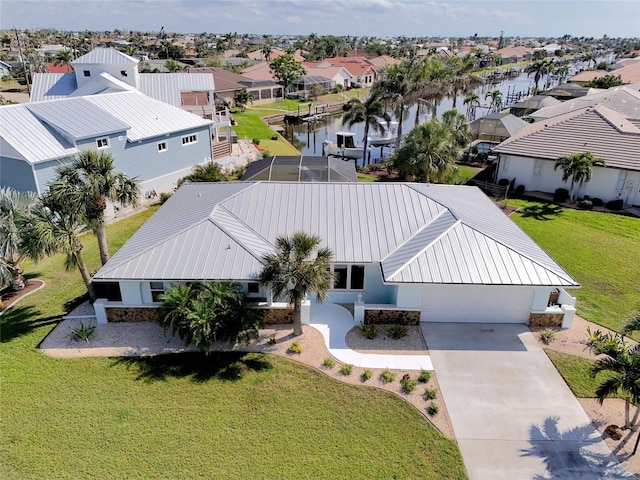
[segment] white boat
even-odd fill
[[[364,147],[355,144],[355,134],[351,132],[336,132],[337,143],[334,143],[329,140],[325,140],[323,143],[323,149],[324,155],[340,157],[351,159],[359,159],[364,158]]]
[[[381,121],[380,124],[385,129],[385,133],[378,135],[370,136],[368,141],[370,145],[375,147],[391,145],[395,144],[397,138],[397,134],[398,122],[394,121],[387,122]]]

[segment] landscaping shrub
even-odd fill
[[[81,321],[79,326],[77,328],[73,329],[71,335],[73,339],[78,341],[80,340],[84,340],[88,342],[90,338],[93,334],[96,327],[90,324],[86,325]]]
[[[359,332],[366,338],[369,339],[373,339],[377,337],[378,333],[378,325],[374,324],[360,324],[358,327]]]
[[[542,342],[548,345],[554,341],[555,341],[555,331],[550,328],[545,328],[541,333],[540,338]]]
[[[590,210],[593,208],[593,204],[591,200],[587,199],[584,199],[580,201],[578,205],[580,209]]]
[[[159,197],[159,201],[161,205],[165,203],[172,195],[172,193],[168,192],[161,192]]]
[[[498,184],[498,185],[503,186],[505,187],[510,185],[510,180],[506,179],[506,178],[499,179]]]
[[[423,396],[425,400],[433,400],[437,398],[437,389],[433,388],[426,388],[424,392]]]
[[[269,338],[267,343],[270,345],[275,345],[277,342],[275,334],[272,334]]]
[[[555,190],[553,198],[555,203],[561,203],[566,202],[569,198],[569,192],[567,189],[563,188],[559,188]]]
[[[256,138],[253,138],[252,141],[253,144],[258,145],[260,144],[260,139]]]
[[[303,349],[299,341],[293,341],[288,349],[289,353],[296,354],[301,354],[303,350]]]
[[[276,141],[279,139],[277,134],[275,134],[271,136],[271,140]]]
[[[351,375],[351,374],[353,370],[353,365],[351,364],[342,364],[339,370],[342,375],[347,376]]]
[[[606,204],[606,208],[610,210],[620,211],[623,207],[623,201],[622,199],[618,199],[616,200],[612,200],[607,202]]]
[[[418,378],[418,381],[421,383],[427,383],[431,378],[431,372],[426,370],[424,370],[422,369]]]
[[[404,337],[408,335],[408,328],[404,325],[392,325],[384,330],[388,336],[396,340]]]
[[[415,389],[417,385],[417,381],[416,380],[411,378],[409,374],[404,374],[400,382],[401,387],[403,392],[408,394],[415,390]]]
[[[385,369],[380,375],[380,379],[385,383],[390,383],[394,381],[396,377],[396,374],[392,372],[388,369]]]
[[[367,369],[361,374],[360,378],[362,382],[365,382],[371,379],[372,377],[372,371]]]
[[[330,369],[334,367],[336,363],[334,359],[329,357],[323,361],[323,362],[322,366],[326,368]]]
[[[601,198],[595,197],[591,199],[591,201],[594,207],[602,207],[604,204],[603,200]]]
[[[518,197],[522,197],[524,194],[526,190],[525,186],[523,185],[519,185],[515,188],[514,193],[514,195]]]
[[[427,409],[427,413],[431,416],[435,416],[438,414],[439,410],[439,408],[437,404],[433,402],[432,402],[428,405]]]

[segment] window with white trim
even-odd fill
[[[543,160],[537,159],[536,159],[534,164],[533,171],[533,176],[540,176],[542,172],[543,164]]]
[[[163,282],[150,282],[150,289],[152,301],[158,303],[156,302],[161,302],[160,298],[159,297],[165,293],[165,289],[164,284]]]
[[[339,264],[331,266],[331,271],[334,272],[334,290],[364,290],[364,273],[365,269],[364,265],[342,265]]]
[[[195,143],[197,143],[197,134],[191,134],[193,135],[189,135],[182,137],[182,144],[183,146]]]
[[[167,142],[159,142],[157,145],[157,149],[159,153],[164,152],[166,152],[168,149]]]
[[[102,149],[110,147],[109,146],[109,138],[107,137],[102,137],[104,138],[100,138],[96,139],[96,144],[98,149]]]

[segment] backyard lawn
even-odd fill
[[[92,358],[67,360],[47,358],[36,347],[58,321],[66,303],[84,292],[78,272],[64,272],[60,256],[27,266],[27,272],[46,280],[47,287],[25,298],[0,318],[2,331],[0,379],[2,383],[0,430],[1,479],[62,478],[383,478],[466,479],[464,467],[456,443],[441,436],[419,412],[399,398],[369,387],[357,387],[339,383],[319,372],[282,358],[256,354],[180,355],[138,359]],[[108,232],[112,253],[151,215],[152,209],[109,226]],[[99,267],[95,238],[86,235],[84,251],[93,271]],[[244,371],[241,379],[234,379],[234,372]]]
[[[521,210],[510,217],[520,226],[582,285],[580,289],[570,291],[577,299],[577,313],[588,320],[618,331],[623,323],[640,313],[640,219],[614,214],[561,208],[556,205],[514,200],[509,203],[520,205]]]

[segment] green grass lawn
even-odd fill
[[[508,202],[521,206],[521,210],[510,217],[518,224],[580,283],[582,288],[570,291],[577,299],[577,313],[588,320],[618,331],[623,323],[640,313],[640,219],[614,214],[568,209],[546,204],[514,200]]]
[[[2,392],[0,399],[0,477],[4,479],[57,478],[293,478],[395,478],[456,479],[467,478],[456,443],[441,436],[418,411],[396,396],[370,388],[341,384],[317,371],[282,358],[256,354],[179,355],[142,359],[91,358],[67,360],[46,358],[36,348],[64,312],[64,303],[85,292],[78,272],[64,272],[60,256],[27,266],[28,273],[45,279],[47,287],[25,298],[1,317],[2,339],[0,352]],[[151,210],[120,221],[108,228],[111,251],[115,251],[151,214]],[[98,269],[98,254],[95,239],[89,235],[83,237],[86,255],[92,270]]]
[[[545,351],[553,363],[556,368],[569,386],[576,397],[585,398],[596,398],[595,392],[597,388],[607,377],[607,372],[601,372],[594,378],[591,374],[591,370],[594,362],[574,355],[560,353],[546,348]]]

